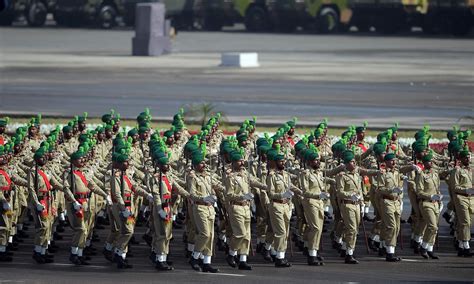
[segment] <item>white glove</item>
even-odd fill
[[[442,197],[442,195],[434,194],[436,195],[431,195],[431,200],[434,201],[441,201]]]
[[[243,199],[245,200],[249,200],[249,201],[253,199],[254,197],[255,196],[251,193],[245,193],[247,194],[243,195]]]
[[[329,198],[330,196],[330,194],[326,192],[322,192],[319,194],[319,198],[322,200],[325,200]]]
[[[127,209],[121,212],[121,213],[124,218],[127,218],[131,216],[131,212]]]
[[[147,199],[151,202],[153,202],[153,195],[149,193],[147,196]]]
[[[107,195],[106,200],[107,205],[112,205],[113,203],[110,195]]]
[[[42,204],[38,204],[37,203],[36,208],[38,212],[42,212],[45,208]]]
[[[77,211],[79,211],[82,207],[82,206],[79,202],[75,201],[73,204],[74,209]]]
[[[213,204],[213,203],[217,202],[216,201],[213,197],[212,195],[209,195],[203,198],[203,200],[204,202]]]
[[[162,209],[161,208],[158,212],[159,215],[162,219],[166,219],[167,217],[167,212]]]
[[[398,187],[396,187],[391,191],[395,194],[399,194],[403,193],[403,189]]]
[[[356,194],[352,194],[354,195],[351,195],[351,199],[354,203],[355,202],[359,201],[360,197]]]
[[[3,205],[3,209],[6,211],[10,211],[11,209],[11,207],[9,203],[8,202],[4,202]]]
[[[289,199],[293,197],[294,195],[295,194],[291,191],[289,190],[287,191],[282,194],[283,199],[284,198],[285,199]]]

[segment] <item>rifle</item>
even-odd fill
[[[38,167],[38,163],[39,162],[35,161],[35,171],[34,182],[34,186],[35,194],[39,193],[38,192],[39,186]],[[35,210],[38,218],[39,222],[38,222],[41,227],[43,227],[41,220],[41,213],[38,212],[38,210]]]
[[[289,233],[287,237],[287,243],[289,243],[290,249],[290,254],[292,258],[293,256],[293,246],[290,236],[291,234]],[[291,183],[290,175],[288,172],[288,180],[287,191],[289,191],[291,187],[290,185]],[[290,214],[291,216],[291,211]]]

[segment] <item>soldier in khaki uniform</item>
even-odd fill
[[[440,192],[440,181],[438,173],[432,166],[432,154],[427,154],[422,159],[424,167],[423,171],[419,174],[417,174],[415,181],[415,188],[419,203],[422,219],[422,223],[420,224],[423,228],[424,233],[423,238],[423,242],[421,246],[420,253],[424,258],[438,259],[439,258],[433,251],[434,245],[438,230],[438,226],[441,203],[443,197]]]
[[[378,170],[366,170],[356,166],[354,153],[349,150],[343,151],[343,160],[346,167],[345,172],[339,174],[336,178],[336,191],[340,204],[341,215],[344,222],[344,241],[341,250],[341,255],[345,252],[345,263],[350,264],[358,264],[358,262],[353,255],[355,248],[359,225],[361,220],[362,186],[362,179],[361,175],[365,175],[369,176],[378,174]]]
[[[470,159],[471,155],[467,149],[460,152],[461,165],[452,171],[450,175],[450,182],[452,183],[454,191],[454,202],[457,221],[458,256],[468,257],[472,257],[472,255],[469,242],[471,238],[470,232],[474,216],[474,200],[473,177],[472,169],[470,166]]]
[[[330,198],[330,196],[326,189],[326,184],[334,183],[335,181],[329,178],[345,168],[344,166],[336,168],[332,170],[321,170],[320,167],[319,152],[309,149],[305,153],[304,158],[307,168],[307,169],[303,171],[300,177],[300,187],[303,192],[304,200],[303,198],[304,215],[308,226],[306,230],[308,249],[308,265],[323,265],[323,258],[318,252],[323,228],[324,218],[324,201]]]
[[[262,190],[266,190],[266,185],[260,182],[247,171],[245,171],[244,160],[243,155],[238,151],[234,151],[229,154],[232,162],[232,171],[227,177],[225,183],[226,187],[225,198],[230,204],[228,208],[229,219],[233,234],[231,237],[229,247],[229,253],[226,259],[228,263],[231,267],[236,267],[235,259],[238,253],[239,257],[240,255],[238,268],[241,270],[252,270],[251,266],[247,264],[247,257],[249,253],[251,238],[251,218],[250,203],[254,197],[251,191],[250,187],[256,187]]]
[[[279,154],[277,150],[272,150],[268,152],[268,158],[275,164],[275,169],[269,171],[267,178],[267,193],[270,200],[270,204],[269,208],[271,225],[274,233],[274,239],[273,243],[276,254],[275,267],[290,267],[291,265],[285,257],[285,253],[287,248],[288,243],[287,242],[290,228],[291,206],[291,199],[295,193],[301,193],[301,191],[291,183],[290,174],[285,169],[285,159],[283,155]]]
[[[127,147],[120,147],[117,144],[116,151],[113,155],[113,165],[114,173],[110,180],[111,193],[113,205],[112,208],[113,221],[118,230],[117,232],[111,232],[106,242],[115,248],[115,254],[113,260],[115,263],[116,261],[118,269],[129,268],[133,267],[126,261],[126,255],[128,247],[128,243],[133,235],[135,222],[132,213],[134,210],[134,200],[139,195],[151,200],[153,199],[153,196],[144,189],[136,186],[126,172],[128,168],[128,160]]]
[[[90,201],[92,192],[100,195],[107,199],[109,204],[111,204],[110,196],[103,192],[100,188],[91,178],[87,179],[85,174],[82,169],[84,165],[84,157],[86,154],[80,149],[71,155],[71,166],[64,181],[65,188],[68,188],[65,192],[65,197],[68,202],[67,206],[68,218],[74,233],[72,239],[70,261],[77,265],[86,265],[88,264],[83,256],[83,252],[86,245],[86,240],[89,233],[89,228],[86,223],[88,215],[92,214],[90,206]]]
[[[10,139],[10,137],[9,136],[5,134],[7,123],[8,125],[9,119],[7,116],[6,118],[2,119],[0,119],[0,146],[2,146],[8,143]]]
[[[418,169],[417,166],[411,166],[404,167],[399,170],[396,167],[396,157],[394,153],[389,153],[384,156],[385,168],[377,175],[377,191],[378,189],[380,199],[378,203],[382,221],[382,229],[381,233],[382,247],[380,248],[386,250],[386,261],[393,262],[399,261],[402,259],[395,255],[395,248],[397,243],[397,239],[400,229],[400,215],[401,217],[400,197],[403,192],[403,178],[402,174],[406,173],[414,169]]]
[[[204,161],[204,156],[199,150],[193,153],[192,162],[194,172],[189,176],[188,185],[190,189],[190,197],[193,202],[193,212],[196,228],[196,234],[195,245],[190,262],[193,269],[197,271],[216,273],[220,271],[211,266],[211,258],[213,254],[214,226],[215,214],[214,205],[217,200],[215,189],[219,187],[217,183],[206,170],[206,164]]]
[[[172,263],[166,258],[169,254],[169,246],[172,235],[172,226],[173,214],[171,201],[172,199],[172,194],[178,194],[186,197],[190,195],[177,181],[178,179],[169,173],[170,169],[169,160],[165,153],[159,151],[153,153],[154,158],[160,169],[158,173],[154,175],[153,198],[153,206],[152,210],[154,231],[153,246],[152,246],[155,251],[156,259],[156,269],[165,271],[174,269],[167,263]]]

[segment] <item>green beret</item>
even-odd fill
[[[396,155],[393,153],[387,153],[384,157],[384,161],[387,161],[392,160],[396,158]]]
[[[420,153],[426,150],[426,146],[422,143],[416,142],[412,144],[412,148],[415,153]]]
[[[455,137],[457,136],[457,132],[454,130],[450,130],[448,131],[447,132],[447,137],[450,141],[453,137]]]
[[[386,146],[384,144],[380,143],[375,143],[372,148],[374,153],[377,155],[379,155],[385,152],[386,150]]]
[[[106,130],[112,130],[113,129],[113,125],[109,124],[106,124],[105,129]]]
[[[132,128],[132,129],[128,131],[127,135],[130,137],[134,136],[138,134],[138,129],[136,128]]]
[[[448,151],[451,153],[456,153],[461,151],[462,149],[462,147],[457,140],[455,140],[451,141],[448,145]]]
[[[260,139],[259,137],[256,141],[257,148],[258,147],[264,145],[268,145],[268,140],[266,138],[262,137]]]
[[[71,155],[71,160],[77,160],[83,157],[84,155],[85,157],[85,153],[81,150],[79,150],[75,152]]]
[[[164,132],[163,135],[165,137],[169,138],[174,136],[174,131],[172,130],[168,130]]]
[[[85,122],[87,119],[87,117],[85,116],[81,116],[78,118],[78,122]]]
[[[191,142],[186,143],[185,147],[184,148],[185,151],[193,153],[191,152],[193,152],[197,150],[198,149],[198,145],[197,145],[193,142],[189,141]]]
[[[469,150],[465,149],[461,151],[460,150],[459,156],[460,158],[464,158],[469,157],[470,153]]]
[[[393,131],[391,132],[394,133],[398,131],[398,127],[396,126],[394,126],[388,129]]]
[[[319,138],[320,138],[323,133],[324,130],[321,128],[317,128],[314,132],[314,138],[318,139]]]
[[[127,154],[120,153],[118,152],[114,152],[112,156],[112,160],[115,162],[122,163],[128,160],[128,158],[129,158]]]
[[[350,150],[347,150],[343,152],[343,159],[344,163],[348,163],[355,158],[355,157],[354,153]]]
[[[9,118],[5,118],[5,119],[0,120],[0,127],[4,127],[8,124],[9,120]]]
[[[294,128],[296,124],[295,121],[291,120],[292,121],[289,121],[285,124],[291,128]]]
[[[179,122],[173,123],[174,128],[175,126],[175,131],[179,131],[183,129],[184,127],[184,123],[180,121]]]
[[[197,165],[201,163],[203,160],[204,162],[204,156],[200,150],[197,150],[193,152],[192,159],[192,165]]]
[[[331,147],[333,152],[344,152],[342,151],[346,150],[346,146],[342,143],[341,142],[337,142]]]
[[[304,156],[305,161],[311,161],[317,159],[319,159],[319,155],[316,151],[310,150],[306,152]]]
[[[358,126],[360,127],[356,127],[356,133],[361,133],[365,131],[366,129],[366,127],[362,126]]]
[[[299,141],[295,144],[295,148],[294,146],[296,152],[300,152],[302,150],[306,149],[307,147],[305,143],[303,143],[305,142],[301,140]]]
[[[71,126],[67,125],[62,128],[63,133],[68,133],[72,131],[73,129]]]
[[[140,134],[143,134],[149,131],[151,129],[147,126],[140,126],[138,130],[139,135]]]
[[[0,156],[2,156],[6,154],[7,154],[7,149],[2,145],[0,145]]]
[[[269,160],[273,161],[277,161],[285,159],[283,158],[285,157],[281,154],[279,154],[277,150],[273,149],[267,152],[267,156]]]
[[[163,156],[158,159],[157,158],[157,163],[162,166],[165,165],[167,165],[169,162],[169,160],[167,156],[165,156],[167,155]]]
[[[428,154],[424,156],[423,155],[422,161],[424,162],[428,162],[432,160],[433,156],[433,155],[434,154],[430,153]]]
[[[230,153],[230,160],[233,162],[238,161],[243,159],[242,154],[238,151],[235,150]]]
[[[246,133],[244,133],[240,134],[237,138],[237,139],[239,142],[246,141],[247,141],[248,137]]]
[[[112,119],[112,115],[110,114],[104,114],[101,119],[102,121],[103,122],[108,124],[110,123]]]
[[[268,151],[272,149],[273,148],[269,145],[260,145],[262,146],[258,147],[258,151],[262,154],[267,154]]]
[[[37,159],[42,158],[47,152],[47,151],[46,147],[40,147],[34,154],[34,158]]]

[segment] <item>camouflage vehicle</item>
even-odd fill
[[[384,33],[395,33],[401,30],[411,29],[411,27],[422,27],[424,32],[429,33],[450,33],[456,35],[464,35],[469,33],[473,23],[473,19],[474,0],[349,0],[349,7],[353,13],[349,24],[356,26],[360,31],[366,31],[373,27],[379,32]]]
[[[286,32],[290,32],[294,30],[298,27],[308,30],[315,30],[324,33],[336,32],[346,24],[343,20],[349,18],[345,15],[347,12],[346,0],[254,0],[234,0],[236,9],[240,17],[245,24],[247,30],[255,32],[274,30]]]
[[[35,27],[43,26],[46,21],[47,14],[53,12],[56,4],[55,0],[12,0],[9,4],[5,11],[0,13],[0,25],[11,25],[15,20],[23,18],[27,21],[28,25]]]

